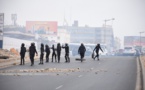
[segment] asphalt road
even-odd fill
[[[100,61],[94,60],[88,57],[86,57],[86,61],[85,61],[81,63],[80,61],[76,61],[75,58],[71,58],[71,62],[69,63],[64,63],[64,58],[61,58],[61,62],[59,63],[54,63],[56,62],[50,63],[46,63],[43,65],[38,65],[39,62],[35,62],[35,64],[32,68],[29,63],[23,66],[20,66],[20,65],[7,68],[3,69],[0,70],[1,72],[3,71],[12,70],[13,72],[4,73],[0,73],[0,90],[135,90],[137,71],[136,58],[134,57],[129,56],[123,57],[119,56],[121,57],[102,57],[101,56]],[[46,68],[57,69],[62,69],[63,71],[45,72],[32,73],[30,72],[18,72],[14,70],[33,70],[38,69],[36,70],[48,69]],[[68,69],[74,69],[74,71],[65,71]]]

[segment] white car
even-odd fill
[[[100,49],[99,54],[102,55],[108,55],[108,51],[105,49],[103,49],[103,53]]]
[[[136,55],[136,51],[134,47],[130,46],[126,46],[128,47],[124,47],[123,55]]]

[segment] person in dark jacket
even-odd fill
[[[59,42],[57,45],[57,51],[58,63],[60,62],[61,49],[61,46]]]
[[[48,45],[45,45],[46,58],[46,62],[50,62],[49,61],[50,49]]]
[[[36,52],[36,57],[38,55],[36,49],[35,44],[33,43],[31,43],[31,46],[29,48],[29,54],[31,62],[31,66],[35,65],[34,64],[34,58]]]
[[[26,51],[25,45],[26,44],[22,43],[20,52],[21,60],[20,65],[24,64],[23,65],[25,64],[25,58],[24,60]]]
[[[78,54],[79,53],[81,58],[81,62],[82,62],[85,54],[86,49],[84,45],[83,44],[82,42],[81,45],[78,50]]]
[[[65,49],[65,59],[66,61],[64,62],[70,62],[69,53],[69,47],[67,43],[66,42],[65,46],[63,46],[61,47]]]
[[[42,42],[40,49],[40,61],[39,65],[42,64],[43,64],[44,51],[44,44]]]
[[[53,44],[51,50],[52,48],[52,61],[53,63],[53,58],[55,55],[55,62],[57,62],[56,59],[56,51],[55,53],[56,49],[55,50],[54,46]]]
[[[100,45],[100,44],[96,44],[98,45],[94,48],[93,52],[93,54],[96,49],[96,56],[94,57],[94,61],[96,57],[97,57],[99,61],[99,51],[100,49],[103,53],[103,51]]]

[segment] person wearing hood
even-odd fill
[[[31,66],[35,65],[34,64],[34,62],[35,52],[37,57],[38,54],[34,43],[31,43],[31,46],[29,48],[29,54],[31,62]]]
[[[26,51],[25,45],[26,44],[22,43],[20,52],[21,60],[20,65],[24,65],[25,63],[25,58],[24,60]]]
[[[81,62],[82,62],[86,51],[86,49],[83,43],[81,43],[81,45],[78,50],[78,54],[79,53],[81,58]]]
[[[52,48],[52,61],[50,62],[53,62],[53,57],[55,57],[55,62],[57,62],[56,59],[56,51],[55,53],[56,50],[54,46],[53,44],[51,50]]]
[[[50,49],[48,45],[45,45],[46,58],[46,62],[50,62],[49,61]]]
[[[63,46],[61,47],[65,49],[65,59],[66,61],[64,62],[70,62],[69,53],[69,47],[67,43],[66,42],[65,46]]]
[[[61,51],[61,46],[59,42],[57,45],[57,51],[58,63],[60,63],[60,59]]]
[[[44,51],[44,45],[45,44],[41,43],[40,52],[40,61],[39,65],[42,64],[43,64]]]
[[[97,57],[99,61],[99,51],[100,49],[103,53],[103,51],[100,45],[100,44],[97,44],[93,51],[93,54],[96,49],[96,55],[93,59],[95,60],[96,56]]]

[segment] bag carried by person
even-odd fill
[[[94,51],[92,54],[92,58],[94,58]]]

